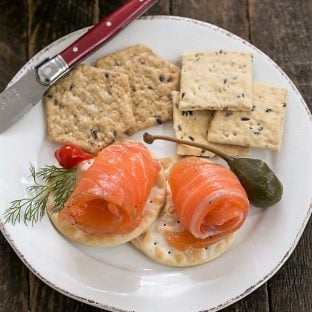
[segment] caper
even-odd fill
[[[283,186],[273,171],[266,163],[259,159],[245,158],[231,157],[213,147],[191,141],[187,141],[165,136],[157,135],[152,135],[145,133],[143,137],[145,142],[149,144],[152,144],[154,140],[158,139],[165,140],[196,147],[213,152],[214,153],[219,156],[227,162],[230,168],[236,175],[245,189],[250,202],[254,207],[265,208],[272,206],[281,200],[283,192]]]
[[[256,207],[265,208],[269,207],[275,204],[281,200],[282,195],[283,191],[283,187],[281,183],[277,177],[267,164],[261,160],[257,159],[245,158],[230,158],[227,162],[230,168],[237,176],[245,189],[251,204]]]

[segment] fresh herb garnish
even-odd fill
[[[54,204],[53,213],[56,213],[60,211],[71,194],[76,183],[76,172],[73,170],[57,167],[53,165],[40,168],[37,172],[33,165],[30,165],[30,171],[33,181],[32,185],[28,186],[26,189],[27,192],[31,193],[32,197],[12,201],[4,213],[5,223],[10,223],[14,225],[21,222],[21,218],[27,226],[30,222],[32,225],[42,219],[45,213],[47,203],[50,196],[53,196]]]

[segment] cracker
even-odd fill
[[[216,52],[200,52],[185,54],[182,59],[181,82],[181,110],[201,110],[205,109],[212,110],[229,110],[250,111],[252,107],[251,101],[252,87],[252,54],[243,52],[227,51],[220,51]]]
[[[57,213],[52,213],[54,205],[52,198],[49,198],[47,206],[47,210],[51,221],[57,230],[64,236],[70,240],[82,244],[97,247],[105,247],[119,245],[127,242],[138,236],[150,226],[157,218],[164,204],[166,192],[166,184],[163,169],[158,175],[153,186],[149,197],[144,207],[143,218],[139,226],[131,232],[126,234],[92,234],[84,232],[77,227],[66,220],[60,220]]]
[[[122,133],[134,124],[134,118],[131,104],[130,91],[128,77],[123,74],[101,69],[86,65],[80,65],[54,86],[49,89],[44,99],[46,108],[48,135],[50,140],[57,143],[72,143],[77,145],[84,150],[91,153],[96,153],[104,147],[114,141],[117,136]]]
[[[249,155],[249,148],[240,146],[219,144],[213,143],[208,142],[207,137],[208,130],[210,122],[212,118],[212,111],[205,110],[195,111],[179,111],[179,92],[174,91],[172,94],[173,106],[173,124],[175,132],[177,138],[192,141],[206,145],[216,149],[231,156],[245,155]],[[177,144],[177,155],[191,155],[198,156],[213,157],[214,153],[194,147],[186,145],[181,144]]]
[[[171,92],[179,89],[180,69],[176,66],[164,60],[157,55],[150,49],[142,45],[136,45],[98,59],[95,65],[98,67],[123,73],[128,75],[131,88],[131,96],[136,125],[126,132],[132,134],[142,129],[157,125],[172,119]]]
[[[160,216],[147,230],[133,240],[131,241],[133,245],[150,258],[155,261],[167,265],[177,267],[185,267],[197,265],[213,260],[224,253],[234,241],[235,234],[231,234],[226,238],[210,246],[203,248],[189,249],[185,251],[178,250],[168,245],[165,236],[166,231],[183,231],[184,227],[180,222],[174,210],[169,184],[167,182],[167,187],[166,204]],[[161,160],[161,162],[167,176],[170,167],[177,159],[172,157]]]
[[[228,144],[235,144],[259,148],[266,148],[278,151],[280,150],[283,130],[283,123],[286,110],[287,94],[287,90],[283,88],[278,88],[270,85],[259,83],[254,83],[253,88],[253,108],[251,112],[216,112],[209,129],[208,138],[209,142],[214,142]]]

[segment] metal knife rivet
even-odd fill
[[[48,66],[49,67],[44,68],[44,74],[49,75],[51,73],[52,69],[52,68]]]
[[[78,52],[78,47],[74,46],[76,47],[73,47],[73,50],[72,48],[73,52]]]
[[[106,23],[107,26],[111,26],[113,24],[109,21],[107,22]]]

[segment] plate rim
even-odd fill
[[[186,17],[167,15],[148,15],[139,18],[139,20],[170,20],[180,22],[185,22],[195,24],[212,29],[241,42],[264,57],[270,64],[274,66],[289,84],[305,110],[309,119],[311,125],[312,123],[312,114],[306,102],[296,86],[280,66],[265,53],[248,41],[233,33],[219,26],[206,22]],[[132,310],[121,309],[117,307],[111,306],[77,295],[58,286],[43,277],[27,260],[24,256],[14,244],[14,240],[7,231],[5,227],[5,223],[0,218],[0,230],[10,246],[23,263],[34,275],[51,288],[64,295],[75,300],[106,310],[120,312],[127,312]],[[205,311],[208,312],[218,311],[242,299],[260,287],[274,275],[283,266],[295,249],[304,231],[312,213],[312,199],[310,199],[310,204],[303,222],[300,227],[295,238],[290,247],[285,254],[273,269],[255,284],[249,287],[239,295]],[[53,46],[58,45],[62,42],[78,34],[82,34],[93,26],[88,26],[69,33],[52,42],[34,55],[20,68],[7,85],[6,88],[13,84],[17,79],[21,77],[30,63],[33,64],[39,61],[40,57]]]

